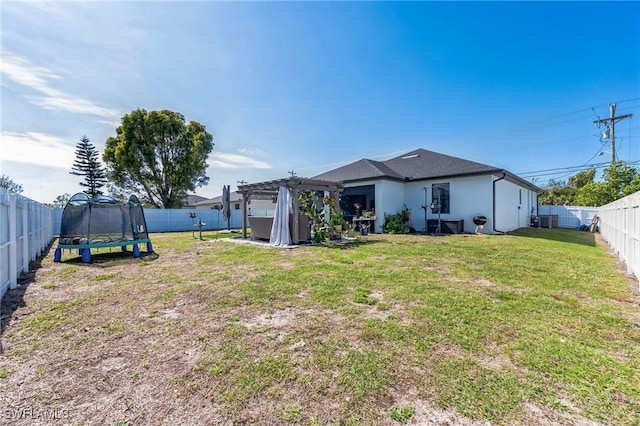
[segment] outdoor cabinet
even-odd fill
[[[252,238],[257,239],[269,240],[274,219],[273,216],[267,216],[263,217],[259,216],[248,217],[251,230]],[[304,242],[310,239],[310,222],[308,218],[305,214],[301,214],[298,216],[299,242],[292,242],[296,244],[300,242]],[[293,218],[291,214],[289,220],[290,228],[293,224]]]
[[[441,227],[440,232],[444,234],[458,234],[464,232],[464,220],[460,219],[441,219],[440,221]],[[427,233],[433,233],[437,232],[438,224],[438,219],[427,219]]]

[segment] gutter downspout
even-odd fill
[[[493,232],[501,234],[507,234],[505,233],[507,232],[496,229],[495,225],[496,213],[496,182],[505,179],[506,175],[506,174],[503,170],[503,176],[497,179],[493,180],[493,201],[492,199],[493,207],[493,211],[492,226]]]

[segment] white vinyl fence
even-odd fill
[[[0,187],[0,299],[9,290],[17,287],[17,278],[21,272],[28,272],[30,263],[43,253],[53,239],[54,234],[52,226],[52,209],[27,198],[11,192]]]
[[[600,220],[600,230],[601,234],[611,247],[626,264],[628,273],[633,273],[640,280],[640,191],[609,204],[598,208],[598,213]]]
[[[199,220],[203,223],[202,230],[207,231],[222,229],[227,229],[228,225],[220,210],[195,209],[191,210],[187,209],[144,209],[147,226],[149,232],[173,232],[199,230],[194,224]],[[242,210],[231,210],[230,228],[235,229],[241,228],[242,224]],[[53,213],[53,224],[54,234],[58,236],[60,229],[63,208],[56,208]],[[189,214],[192,212],[197,216],[192,219]]]
[[[598,207],[570,206],[539,205],[538,208],[538,216],[554,215],[558,215],[558,227],[565,228],[578,228],[583,225],[590,225],[593,218],[598,212]]]

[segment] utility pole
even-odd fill
[[[292,176],[290,177],[296,177],[296,172],[293,170],[287,172]]]
[[[615,138],[615,124],[619,121],[628,118],[632,117],[633,114],[628,114],[615,117],[616,106],[616,102],[612,104],[609,104],[610,113],[610,117],[605,119],[599,119],[594,121],[594,124],[599,128],[601,124],[605,124],[610,130],[609,134],[609,138],[611,143],[611,163],[614,163],[616,161]]]
[[[248,182],[244,180],[241,180],[236,182],[241,186],[242,186],[248,183]]]

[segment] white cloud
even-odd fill
[[[120,116],[120,113],[114,109],[99,106],[88,100],[68,94],[51,87],[51,80],[60,80],[60,77],[47,68],[32,65],[24,58],[14,55],[10,53],[4,52],[0,64],[0,72],[14,82],[24,86],[43,95],[34,97],[32,103],[46,109],[53,110],[60,110],[75,113],[90,114],[105,118],[113,119]]]
[[[68,141],[52,135],[35,132],[7,132],[3,131],[1,134],[2,148],[0,152],[0,161],[10,161],[33,164],[62,168],[69,170],[75,159],[75,145],[71,145]]]
[[[272,169],[271,165],[265,162],[257,160],[247,156],[235,154],[223,153],[213,153],[209,161],[209,165],[214,168],[231,169],[242,169],[246,168],[263,169]]]

